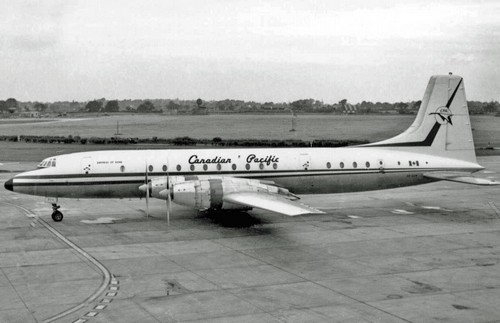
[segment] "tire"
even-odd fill
[[[59,211],[55,211],[52,213],[52,217],[53,221],[58,222],[62,221],[63,217],[63,214]]]

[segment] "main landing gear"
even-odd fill
[[[52,216],[53,221],[58,222],[62,221],[63,217],[63,213],[58,210],[60,207],[57,203],[52,203],[52,206],[53,212],[51,216]]]

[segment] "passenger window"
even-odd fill
[[[182,168],[181,165],[177,165],[176,167],[177,171],[181,171]]]
[[[153,166],[151,165],[150,164],[148,168],[149,172],[152,172],[153,170]]]
[[[370,163],[367,161],[365,165],[366,165],[366,168],[370,168]]]
[[[260,162],[259,167],[261,170],[264,169],[264,165],[265,164],[261,163]]]
[[[125,166],[123,165],[121,166],[120,167],[120,171],[123,172],[125,171]]]
[[[236,164],[232,164],[232,170],[236,170],[237,167]]]
[[[207,164],[204,164],[203,166],[203,170],[206,171],[207,171],[208,167]]]
[[[409,166],[412,166],[412,162],[410,160],[409,162]]]
[[[340,162],[340,168],[342,168],[343,170],[344,166],[344,162]]]
[[[250,164],[247,163],[245,167],[247,169],[245,170],[250,170],[251,167]]]
[[[277,169],[278,168],[278,164],[276,163],[273,164],[273,169]]]
[[[195,165],[191,165],[190,168],[191,171],[194,171],[195,169]]]
[[[328,161],[326,165],[329,170],[331,167],[331,163],[329,162]]]
[[[164,165],[162,167],[163,172],[166,172],[167,171],[167,167],[168,166]]]
[[[221,169],[221,164],[217,164],[217,170],[220,171]]]
[[[416,161],[416,166],[419,166],[419,161]]]
[[[353,168],[357,168],[357,162],[353,162]]]

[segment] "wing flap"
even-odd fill
[[[257,192],[235,192],[223,197],[225,202],[238,204],[262,209],[291,216],[294,216],[302,214],[323,213],[324,212],[301,203],[291,200],[279,195]]]
[[[495,181],[490,179],[476,177],[470,176],[470,173],[454,172],[433,172],[429,173],[424,173],[423,176],[427,178],[463,183],[477,185],[500,185],[500,182]]]

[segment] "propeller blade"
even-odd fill
[[[166,198],[167,216],[167,224],[169,227],[170,223],[170,215],[172,211],[171,200],[171,193],[170,184],[170,180],[168,172],[167,171],[167,175],[166,179],[167,183],[166,184],[166,188],[168,191],[167,200]]]
[[[166,206],[167,212],[166,210],[167,218],[167,224],[169,227],[170,221],[170,198],[167,198],[166,202]]]
[[[147,187],[146,198],[146,216],[149,217],[149,186]]]
[[[150,184],[148,178],[148,170],[147,163],[146,161],[145,176],[146,196],[146,216],[149,217],[149,204],[150,188]]]
[[[169,193],[167,199],[167,222],[169,226],[170,220],[170,214],[172,213],[172,209],[171,192],[169,188]]]

